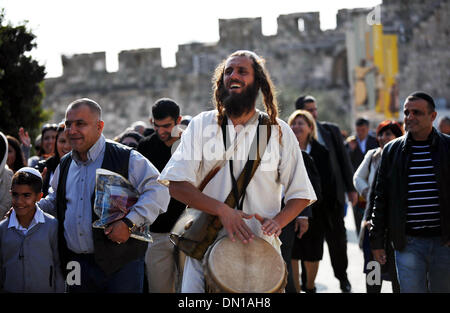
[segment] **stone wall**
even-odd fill
[[[43,106],[54,111],[53,122],[63,119],[65,109],[70,102],[81,97],[88,97],[97,101],[104,108],[105,136],[112,138],[137,120],[148,121],[151,105],[160,97],[170,97],[179,103],[183,114],[195,115],[204,110],[213,109],[211,79],[215,68],[227,55],[236,50],[243,49],[252,50],[266,59],[266,65],[277,88],[281,117],[285,119],[293,111],[295,99],[301,94],[310,93],[318,98],[319,118],[332,120],[348,131],[352,127],[345,38],[346,23],[356,14],[367,14],[372,8],[340,10],[337,15],[337,27],[333,30],[321,31],[319,12],[294,13],[278,16],[278,32],[270,37],[262,34],[261,18],[219,19],[219,41],[214,43],[193,43],[179,45],[175,67],[165,69],[161,65],[161,52],[159,48],[122,51],[119,55],[119,67],[117,72],[106,72],[105,52],[62,57],[64,70],[61,77],[46,79],[45,84],[46,95]],[[387,30],[401,35],[399,51],[400,59],[400,96],[404,97],[410,90],[421,89],[428,90],[439,98],[449,99],[449,51],[445,48],[449,41],[449,0],[435,2],[433,7],[421,11],[420,18],[405,14],[405,7],[415,12],[420,7],[428,7],[421,1],[384,0],[383,4],[382,17]],[[413,31],[405,32],[411,26]]]
[[[414,90],[423,90],[430,93],[436,101],[438,109],[450,109],[450,52],[449,48],[450,38],[450,1],[426,1],[427,7],[423,5],[424,1],[402,1],[398,2],[390,0],[386,1],[391,9],[384,12],[390,12],[390,23],[386,22],[385,30],[399,34],[399,57],[400,65],[399,82],[400,90],[399,97],[401,101]]]

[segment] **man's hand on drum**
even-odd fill
[[[254,238],[254,234],[246,224],[244,219],[249,219],[254,216],[245,213],[239,210],[232,209],[227,205],[223,203],[223,207],[218,211],[220,220],[223,226],[226,230],[229,238],[234,242],[236,237],[244,243],[248,243]]]
[[[273,235],[277,237],[281,234],[282,230],[282,229],[279,223],[273,219],[265,218],[261,217],[259,214],[255,214],[255,218],[262,224],[262,228],[263,234],[269,236]]]
[[[129,238],[130,236],[130,232],[128,227],[123,221],[119,220],[115,222],[106,227],[104,231],[105,235],[107,235],[110,240],[115,242],[119,244],[126,242]]]

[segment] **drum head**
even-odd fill
[[[212,248],[208,258],[208,272],[212,279],[224,292],[237,293],[270,293],[277,292],[284,287],[286,271],[284,261],[279,253],[266,241],[258,237],[254,238],[251,243],[245,244],[238,240],[232,242],[228,237],[224,237],[217,242]]]

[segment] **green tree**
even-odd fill
[[[29,56],[24,54],[36,47],[35,39],[35,35],[25,27],[26,25],[13,26],[9,23],[5,23],[5,11],[1,8],[0,15],[0,130],[6,134],[12,135],[18,138],[18,131],[20,127],[24,127],[33,139],[40,132],[39,129],[43,122],[47,120],[51,117],[51,113],[45,110],[41,107],[41,103],[44,96],[44,87],[45,67],[41,66]]]

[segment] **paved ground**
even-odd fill
[[[365,280],[365,276],[363,272],[363,254],[358,245],[358,241],[353,214],[350,207],[345,218],[345,223],[347,230],[347,241],[348,239],[347,250],[349,264],[347,272],[349,280],[352,286],[352,293],[366,293]],[[330,261],[327,244],[325,243],[323,260],[321,261],[318,274],[316,278],[316,287],[318,293],[339,293],[341,292],[338,280],[334,276]],[[382,293],[392,293],[392,288],[390,282],[383,282]]]

